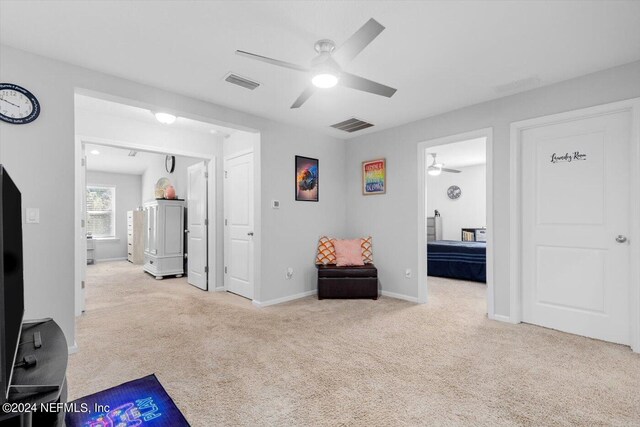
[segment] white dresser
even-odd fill
[[[144,232],[145,216],[143,211],[127,211],[127,258],[129,262],[140,265],[144,263]]]
[[[144,240],[144,270],[159,279],[172,275],[180,277],[184,274],[184,201],[178,200],[156,200],[144,204],[145,231]]]

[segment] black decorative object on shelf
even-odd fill
[[[175,156],[167,155],[165,159],[165,166],[168,173],[173,173],[175,169]]]

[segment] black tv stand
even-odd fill
[[[64,424],[64,409],[51,404],[66,403],[67,396],[66,383],[66,373],[68,357],[68,349],[66,339],[60,327],[50,318],[36,321],[25,321],[22,326],[21,339],[17,354],[16,361],[21,361],[28,355],[33,355],[38,359],[35,365],[14,368],[8,402],[30,407],[35,404],[38,410],[7,414],[0,410],[0,425],[5,426],[53,426],[58,427]]]

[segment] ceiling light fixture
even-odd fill
[[[441,174],[442,170],[442,165],[440,164],[438,165],[434,165],[430,166],[427,172],[429,175],[433,176],[437,176]]]
[[[90,154],[95,155],[99,155],[100,153],[99,151],[94,149],[95,150],[91,150],[90,153]]]
[[[175,122],[177,118],[176,116],[168,113],[159,112],[155,112],[157,113],[154,113],[155,117],[160,123],[165,124],[171,124]]]
[[[330,88],[336,86],[338,82],[338,76],[332,73],[324,72],[315,75],[312,79],[313,85],[319,88]]]

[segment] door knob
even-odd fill
[[[252,232],[248,232],[247,234],[248,236],[252,236],[255,234]]]
[[[183,231],[186,233],[190,233],[190,230],[186,229]]]
[[[627,241],[627,237],[622,235],[618,235],[616,238],[616,242],[621,243],[625,243]]]

